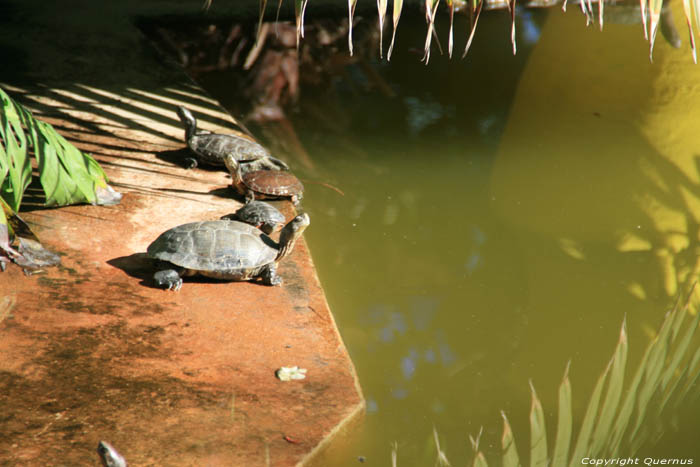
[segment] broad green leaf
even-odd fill
[[[0,88],[0,100],[2,104],[0,111],[0,136],[5,146],[2,154],[3,160],[0,164],[0,174],[2,174],[2,183],[0,187],[0,194],[7,202],[15,212],[18,211],[24,191],[31,181],[31,166],[28,152],[29,148],[29,143],[22,128],[21,107],[12,100],[4,91]]]
[[[568,456],[570,447],[573,423],[572,402],[572,394],[571,385],[568,376],[570,361],[566,367],[563,379],[559,387],[558,404],[558,418],[557,431],[552,460],[552,467],[565,467],[568,463]]]
[[[608,382],[606,395],[602,407],[601,412],[598,418],[598,422],[592,436],[591,449],[591,453],[602,453],[613,427],[615,414],[616,414],[622,394],[628,347],[628,341],[626,331],[626,318],[623,322],[620,332],[619,340],[611,362],[611,369]]]
[[[379,55],[381,59],[383,56],[383,35],[384,23],[386,15],[388,0],[377,0],[378,18],[378,25],[380,34],[379,49]]]
[[[395,41],[396,32],[401,14],[403,5],[403,0],[393,0],[393,21],[392,38],[388,53],[387,59],[390,61]]]
[[[476,8],[476,14],[474,22],[472,26],[470,34],[462,56],[463,59],[467,54],[472,42],[476,29],[482,8],[483,6],[484,0],[477,0],[478,2]]]
[[[501,414],[504,422],[502,438],[501,439],[501,444],[503,452],[503,460],[502,467],[520,467],[520,462],[511,427],[504,412],[502,410]]]
[[[531,467],[547,467],[547,447],[546,432],[543,409],[534,389],[534,386],[530,380],[531,396],[530,425],[531,446],[530,455],[530,463]]]
[[[348,43],[349,53],[352,57],[353,53],[353,46],[352,37],[353,25],[353,21],[357,0],[348,0]],[[390,51],[389,54],[390,56]]]
[[[3,107],[0,116],[0,130],[6,146],[0,155],[0,173],[6,174],[1,178],[2,197],[7,199],[14,212],[19,211],[19,205],[24,191],[31,181],[31,166],[28,156],[28,148],[32,145],[40,174],[40,180],[46,196],[47,205],[62,205],[86,202],[97,204],[103,202],[97,195],[98,191],[108,188],[106,175],[95,160],[72,145],[49,124],[36,119],[28,110],[14,101],[0,89]]]

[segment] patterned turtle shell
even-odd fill
[[[181,225],[162,233],[148,248],[147,252],[149,257],[169,262],[177,266],[201,273],[213,272],[222,277],[239,275],[273,262],[277,256],[279,251],[275,242],[253,226],[236,221],[224,220],[195,222]]]
[[[257,194],[261,194],[270,197],[289,197],[293,200],[300,200],[303,196],[303,186],[300,180],[290,172],[280,171],[259,170],[246,173],[243,176],[243,182],[247,188],[251,190]]]

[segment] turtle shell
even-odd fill
[[[236,211],[232,218],[258,227],[263,226],[263,231],[269,234],[285,222],[285,217],[277,208],[263,201],[251,201]],[[269,229],[269,233],[265,228]]]
[[[285,197],[298,196],[300,199],[303,192],[303,186],[300,180],[288,171],[279,171],[259,170],[246,173],[243,177],[243,182],[247,187],[255,192],[272,196]]]
[[[274,261],[278,253],[277,244],[253,226],[236,221],[223,220],[188,223],[173,228],[161,234],[147,249],[148,257],[169,262],[177,266],[202,273],[215,273],[220,277],[234,276],[260,267]]]
[[[223,165],[223,157],[228,154],[233,154],[237,161],[242,162],[254,161],[269,157],[269,153],[259,144],[239,136],[226,134],[215,134],[213,133],[205,134],[199,133],[190,138],[188,144],[192,150],[206,162],[216,165]]]

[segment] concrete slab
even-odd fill
[[[183,104],[202,117],[201,127],[231,131],[232,119],[176,67],[161,63],[128,20],[137,2],[125,2],[122,11],[115,4],[80,1],[82,21],[59,14],[56,6],[44,4],[35,16],[28,14],[36,2],[9,2],[7,21],[1,20],[0,49],[18,51],[16,67],[1,86],[78,146],[98,158],[116,188],[125,194],[122,204],[110,207],[78,206],[38,210],[29,197],[24,217],[47,246],[63,255],[62,266],[28,278],[15,266],[0,275],[0,465],[97,465],[95,449],[101,438],[110,441],[133,465],[297,465],[307,463],[332,437],[362,415],[364,403],[354,370],[320,286],[307,245],[300,241],[291,257],[280,264],[283,287],[189,279],[178,294],[151,287],[152,264],[144,255],[147,245],[166,229],[192,220],[216,219],[241,205],[231,197],[225,172],[184,169],[179,162],[183,155],[182,131],[173,106]],[[309,369],[305,380],[282,383],[274,375],[276,368],[294,365]],[[85,44],[68,55],[57,51],[70,49],[70,44]],[[279,204],[290,218],[293,206],[285,202]],[[108,8],[109,14],[99,15],[99,8]],[[24,43],[15,39],[30,34]]]

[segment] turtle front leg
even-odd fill
[[[173,269],[165,269],[159,271],[154,274],[154,280],[157,286],[168,290],[179,291],[182,285],[183,281],[181,277],[181,270]]]
[[[188,157],[184,159],[185,164],[185,168],[189,169],[193,169],[198,167],[198,161],[196,158],[192,157]]]
[[[277,273],[276,269],[277,267],[276,263],[273,262],[265,266],[261,272],[260,276],[262,280],[263,284],[272,286],[281,285],[283,281],[281,277]]]

